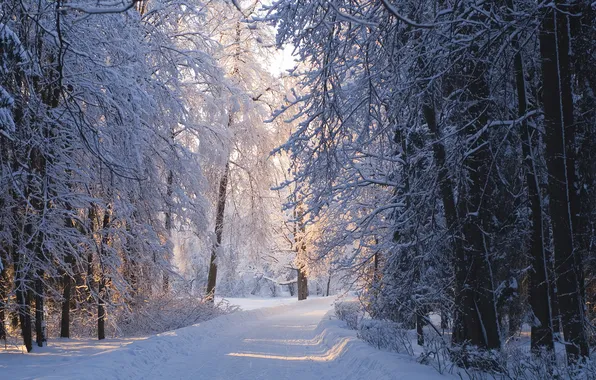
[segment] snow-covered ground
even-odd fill
[[[280,297],[270,298],[272,297],[265,298],[261,297],[239,298],[222,298],[216,297],[216,302],[220,302],[222,301],[227,302],[231,305],[237,306],[242,310],[252,310],[262,308],[292,304],[297,302],[297,297]]]
[[[0,379],[7,379],[219,379],[292,379],[353,380],[362,379],[388,380],[403,379],[445,379],[430,367],[419,365],[409,357],[387,352],[380,352],[356,338],[355,332],[345,329],[343,322],[336,320],[331,313],[333,298],[317,298],[306,301],[292,302],[284,305],[239,312],[178,330],[142,339],[110,339],[103,341],[53,341],[50,345],[31,354],[9,353],[0,354]],[[255,305],[246,301],[245,307],[249,308]]]

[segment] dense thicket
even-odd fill
[[[269,19],[278,26],[278,43],[293,43],[302,63],[296,73],[307,93],[289,105],[300,124],[283,148],[290,153],[296,173],[294,185],[312,223],[324,225],[324,237],[317,242],[320,256],[359,272],[367,309],[373,318],[393,320],[407,326],[418,325],[420,335],[430,313],[440,314],[445,328],[450,321],[453,358],[463,366],[490,365],[472,353],[498,349],[526,323],[531,326],[533,352],[552,351],[555,338],[565,345],[570,364],[588,355],[589,339],[593,339],[594,271],[594,147],[594,70],[594,8],[589,1],[538,2],[521,0],[405,1],[279,1],[269,7]]]

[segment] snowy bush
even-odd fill
[[[116,335],[126,336],[149,335],[177,329],[188,326],[237,310],[236,307],[223,302],[214,305],[210,303],[189,295],[173,297],[153,297],[136,306],[134,312],[130,313],[122,311],[115,316]]]
[[[575,379],[588,380],[592,380],[596,379],[596,361],[594,357],[571,366],[567,363],[565,355],[562,352],[553,357],[553,354],[546,351],[542,351],[533,355],[527,350],[528,346],[506,346],[500,355],[498,362],[503,366],[498,371],[506,378],[525,380],[556,379],[575,380]],[[475,376],[478,378],[488,378],[486,377]]]
[[[354,329],[354,330],[358,329],[359,323],[362,319],[364,315],[364,313],[359,303],[354,301],[349,301],[345,302],[341,302],[335,303],[335,313],[338,319],[346,322],[349,328]]]
[[[454,365],[451,359],[451,351],[448,343],[449,341],[444,335],[432,334],[425,334],[425,343],[423,347],[423,351],[417,360],[422,364],[429,365],[436,369],[440,373],[451,372],[454,367]]]
[[[383,320],[363,319],[360,323],[358,331],[358,337],[369,343],[376,348],[410,355],[414,355],[412,344],[412,340],[409,333],[409,330],[402,328],[402,326],[395,322]]]
[[[217,317],[221,315],[236,311],[238,308],[223,301],[213,305],[193,295],[187,293],[174,291],[171,295],[155,294],[148,298],[138,298],[128,305],[113,305],[108,312],[107,316],[106,335],[114,337],[126,337],[156,334],[188,326]],[[94,318],[96,310],[92,308],[87,308],[81,303],[77,308],[71,311],[71,325],[70,329],[71,337],[97,337],[97,324]],[[61,306],[57,304],[48,309],[47,330],[47,335],[50,339],[60,336],[60,312],[56,309]],[[12,331],[12,335],[17,335],[18,331]]]

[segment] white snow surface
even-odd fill
[[[261,297],[239,298],[222,298],[216,297],[216,302],[227,302],[231,305],[238,306],[242,310],[252,310],[269,307],[276,306],[287,305],[292,304],[298,302],[296,297]]]
[[[410,379],[444,379],[449,377],[438,374],[430,367],[418,364],[410,357],[377,350],[357,338],[355,331],[346,329],[344,323],[334,318],[332,311],[333,298],[317,298],[273,307],[238,312],[188,327],[146,338],[134,339],[108,339],[100,342],[88,340],[57,340],[31,354],[0,353],[0,379],[209,379],[257,379],[290,380],[332,379],[351,380],[362,379],[387,380]],[[244,301],[247,308],[251,306],[250,301]]]

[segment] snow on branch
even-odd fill
[[[127,11],[135,6],[141,0],[133,0],[127,3],[121,1],[117,2],[102,4],[96,7],[90,7],[84,4],[66,4],[61,7],[64,10],[74,10],[82,12],[88,14],[109,14],[122,13]]]
[[[381,0],[386,9],[393,15],[401,21],[413,27],[426,29],[430,29],[435,27],[435,25],[433,24],[421,24],[411,20],[408,18],[400,14],[398,10],[387,0]]]

